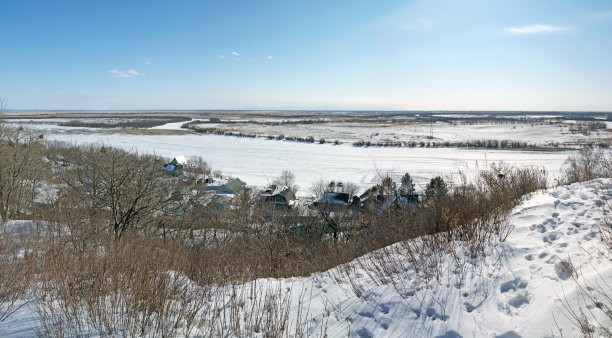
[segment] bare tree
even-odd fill
[[[41,176],[45,175],[47,170],[46,165],[43,160],[42,143],[42,135],[36,135],[20,127],[16,129],[0,125],[0,219],[6,220],[13,215],[25,211],[34,198],[36,188],[40,183]]]
[[[188,168],[189,172],[190,172],[197,175],[206,175],[206,176],[210,175],[211,171],[211,169],[207,162],[200,156],[194,156],[190,157],[187,163]]]
[[[0,99],[0,121],[2,120],[4,113],[5,115],[6,109],[6,104],[3,98],[1,96]]]
[[[351,206],[352,199],[357,190],[356,185],[351,183],[344,183],[340,184],[332,182],[319,181],[312,186],[311,191],[312,195],[318,201],[312,204],[316,212],[331,230],[333,236],[334,242],[337,242],[341,233],[347,234],[351,232],[355,218],[355,213]],[[344,194],[348,195],[348,201],[345,203],[339,203],[339,201],[330,198],[330,193],[340,194]]]
[[[272,183],[276,185],[285,186],[289,187],[294,193],[296,193],[298,189],[298,187],[295,183],[295,176],[290,170],[284,169],[286,170],[283,170],[279,177],[275,178]]]
[[[168,183],[163,181],[160,176],[162,161],[153,156],[141,156],[116,149],[97,146],[93,146],[79,154],[70,161],[76,166],[65,173],[64,180],[72,194],[80,197],[82,207],[88,210],[93,221],[102,220],[107,222],[117,240],[121,238],[127,230],[134,228],[159,226],[165,223],[162,217],[171,206],[172,198]]]

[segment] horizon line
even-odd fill
[[[6,109],[3,113],[8,113],[13,112],[17,113],[22,112],[334,112],[392,112],[415,113],[431,113],[435,112],[446,113],[464,113],[468,112],[475,113],[522,113],[526,112],[531,113],[601,113],[612,114],[612,110],[483,110],[481,109],[469,110],[429,109],[419,110],[411,109],[407,110],[397,109],[259,109],[212,109],[208,108],[200,109],[60,109]]]

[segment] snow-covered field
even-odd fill
[[[600,301],[605,305],[611,305],[597,291],[609,291],[612,280],[612,263],[598,236],[604,202],[612,197],[608,190],[612,185],[609,180],[595,180],[533,193],[519,206],[515,208],[509,220],[514,229],[505,242],[489,250],[488,257],[465,261],[474,267],[460,272],[449,255],[441,260],[442,272],[439,278],[427,282],[412,268],[408,257],[397,254],[397,244],[385,249],[393,261],[382,265],[395,268],[382,276],[376,269],[363,269],[365,262],[376,264],[383,250],[370,253],[352,263],[304,278],[276,279],[262,279],[243,285],[248,289],[253,283],[263,290],[280,290],[280,297],[290,297],[288,324],[300,323],[311,336],[400,337],[514,337],[580,336],[580,331],[572,322],[570,311],[582,310],[601,319],[603,327],[612,325],[608,319],[603,319]],[[25,307],[0,324],[0,337],[34,337],[41,329],[33,308]],[[263,334],[251,332],[254,337]],[[577,284],[570,276],[576,276]]]
[[[438,122],[430,124],[424,123],[401,124],[393,123],[358,123],[336,122],[321,124],[285,125],[277,126],[253,124],[228,124],[215,127],[224,130],[262,135],[282,135],[306,138],[311,135],[316,141],[322,138],[329,142],[336,140],[349,143],[359,140],[376,142],[381,141],[401,141],[408,142],[412,141],[459,142],[473,140],[506,140],[517,141],[540,145],[547,145],[555,143],[566,144],[572,144],[600,138],[609,138],[611,134],[603,129],[591,135],[584,135],[580,133],[572,133],[570,129],[576,121],[569,123],[548,124],[535,122],[531,123],[501,124],[495,123],[473,124],[454,124],[443,122]],[[202,124],[202,128],[211,128],[210,124]]]
[[[409,171],[417,184],[423,185],[436,175],[444,175],[456,180],[459,171],[470,175],[489,164],[502,161],[516,166],[534,166],[547,169],[550,179],[558,178],[561,165],[571,152],[545,152],[498,150],[480,150],[449,148],[408,148],[354,147],[348,144],[313,144],[285,141],[270,140],[263,138],[243,138],[205,134],[173,135],[136,135],[89,129],[66,127],[47,124],[25,124],[28,126],[45,132],[46,139],[78,143],[100,143],[145,153],[153,153],[168,158],[179,155],[190,156],[201,156],[216,170],[220,170],[226,175],[238,177],[253,186],[264,186],[287,168],[295,174],[300,196],[307,195],[313,183],[319,180],[331,180],[354,183],[364,190],[377,183],[386,175],[400,176]],[[166,127],[171,129],[181,127],[176,123]]]

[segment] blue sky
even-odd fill
[[[57,1],[1,0],[0,5],[0,95],[10,109],[301,109],[376,110],[589,110],[612,111],[612,1],[510,0],[324,1],[152,1]]]

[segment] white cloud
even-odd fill
[[[568,28],[564,27],[548,25],[534,24],[530,25],[527,25],[519,27],[513,27],[508,29],[509,32],[517,34],[532,34],[553,33],[560,32],[568,30]]]
[[[268,61],[269,60],[272,60],[273,58],[273,56],[267,56]]]
[[[147,74],[143,73],[140,73],[133,69],[130,69],[124,72],[116,70],[112,69],[114,70],[110,70],[111,76],[114,78],[131,78],[139,76],[144,76]]]
[[[221,54],[221,55],[218,56],[219,59],[224,59],[225,57],[225,56]]]
[[[240,54],[238,52],[234,51],[231,52],[232,60],[239,61],[240,61]]]
[[[145,58],[145,64],[148,66],[152,66],[153,64],[151,60],[151,58]]]

